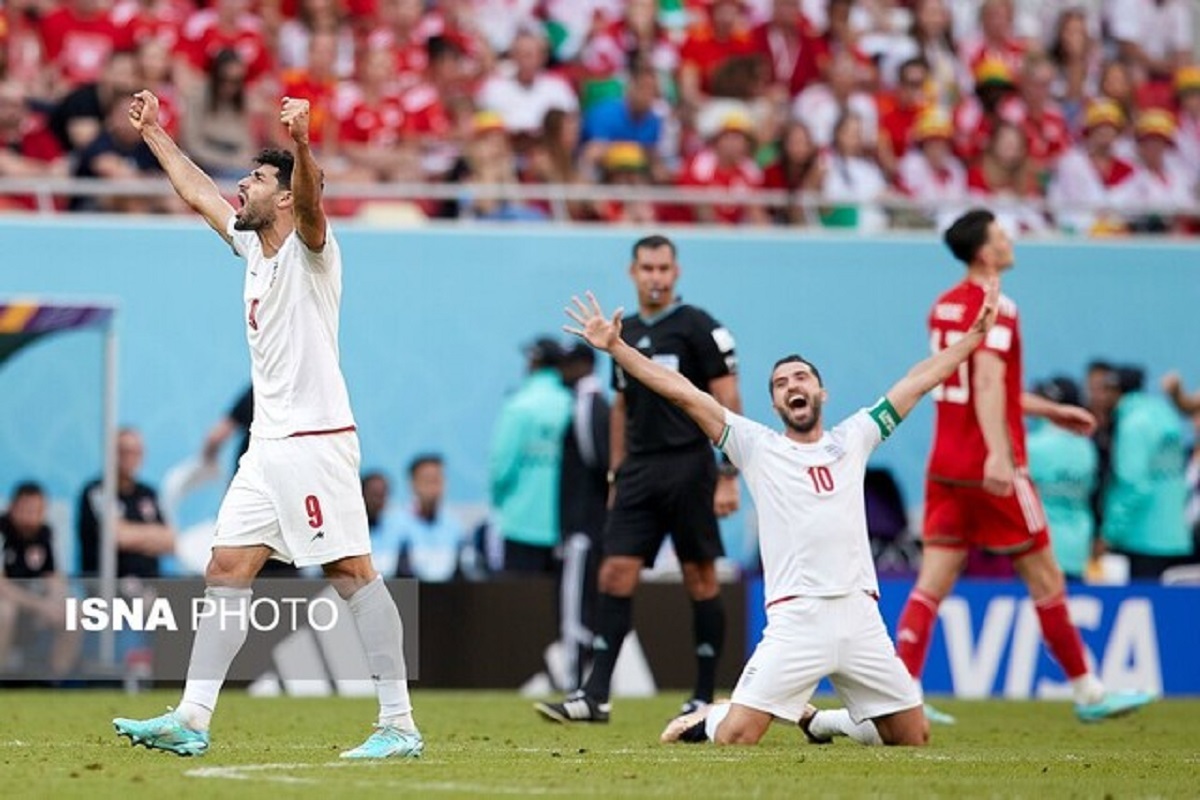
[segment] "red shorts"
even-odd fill
[[[981,487],[949,484],[926,479],[923,540],[928,545],[959,549],[975,548],[994,553],[1015,555],[1039,550],[1049,546],[1048,528],[1040,499],[1026,474],[1019,471],[1014,480],[1014,492],[1007,496],[998,496],[987,492]]]

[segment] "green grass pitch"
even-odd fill
[[[843,739],[829,746],[806,745],[800,732],[780,723],[757,748],[718,748],[711,745],[659,745],[657,737],[681,698],[668,694],[652,700],[618,700],[610,725],[565,727],[540,721],[527,700],[505,693],[415,691],[414,699],[427,747],[421,760],[362,764],[338,762],[338,751],[358,744],[369,732],[376,705],[367,699],[253,699],[235,691],[223,695],[208,756],[190,759],[131,747],[112,732],[112,716],[153,716],[178,699],[176,692],[154,692],[132,696],[106,691],[0,691],[0,774],[5,798],[261,798],[586,797],[796,797],[1111,798],[1200,796],[1200,700],[1161,701],[1130,717],[1089,726],[1076,722],[1068,704],[1045,702],[941,702],[938,707],[959,716],[957,726],[935,727],[933,745],[923,750],[865,748]]]

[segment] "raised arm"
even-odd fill
[[[609,353],[627,375],[637,380],[652,391],[678,406],[693,419],[709,439],[715,442],[720,438],[725,426],[725,410],[712,396],[696,387],[681,374],[653,362],[620,338],[622,309],[618,308],[611,318],[606,317],[593,293],[587,292],[587,303],[577,297],[572,298],[573,307],[565,308],[566,314],[580,326],[563,325],[563,330],[587,341],[591,346]]]
[[[323,174],[316,162],[309,143],[310,101],[285,97],[282,104],[281,121],[288,130],[295,145],[295,164],[292,179],[293,210],[297,235],[311,251],[318,252],[324,248],[327,226],[326,218],[321,205]]]
[[[996,319],[999,294],[999,282],[992,282],[987,288],[984,303],[975,320],[964,336],[955,343],[918,363],[886,393],[887,399],[901,418],[905,417],[923,396],[951,376],[958,368],[984,340]]]
[[[166,173],[173,187],[182,200],[202,216],[209,225],[228,242],[232,240],[226,230],[229,220],[235,213],[233,208],[223,197],[213,180],[183,153],[159,123],[159,100],[151,91],[144,90],[135,94],[130,104],[129,115],[131,123],[138,131]]]
[[[1081,407],[1057,402],[1030,392],[1024,392],[1021,396],[1022,411],[1025,415],[1043,418],[1058,426],[1081,436],[1089,436],[1095,431],[1097,424],[1094,415],[1089,411]]]

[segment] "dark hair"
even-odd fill
[[[361,485],[364,490],[368,483],[375,480],[382,480],[386,483],[390,483],[386,474],[380,470],[372,470],[361,474]]]
[[[773,380],[774,372],[782,365],[790,363],[799,363],[808,366],[818,381],[818,385],[823,386],[823,382],[818,368],[809,360],[797,354],[789,354],[777,360],[771,369],[768,380],[768,386],[769,394],[773,392]]]
[[[255,165],[272,166],[278,170],[277,181],[280,187],[286,190],[290,190],[292,177],[295,161],[293,154],[289,151],[277,148],[265,148],[252,160]]]
[[[222,81],[224,72],[229,65],[234,64],[241,66],[244,62],[234,49],[222,49],[213,58],[209,66],[207,106],[210,112],[217,112],[218,89]],[[240,113],[244,110],[245,103],[246,75],[243,71],[241,84],[232,99],[233,108]]]
[[[1114,365],[1110,362],[1106,360],[1097,358],[1090,361],[1086,364],[1085,372],[1089,374],[1096,371],[1113,372],[1114,370]]]
[[[15,503],[19,499],[24,497],[33,496],[44,497],[45,493],[42,487],[38,482],[28,480],[17,483],[11,494],[11,503]]]
[[[1058,375],[1037,383],[1033,389],[1033,393],[1057,403],[1075,406],[1081,406],[1082,395],[1078,384],[1068,376]]]
[[[943,240],[957,260],[968,265],[973,261],[987,241],[989,225],[996,219],[994,214],[989,210],[978,208],[967,212],[954,221],[945,232]]]
[[[1142,367],[1135,365],[1120,365],[1115,370],[1118,388],[1121,393],[1135,392],[1139,392],[1144,389],[1145,377],[1145,371]]]
[[[900,64],[897,70],[897,78],[903,75],[905,71],[911,68],[916,67],[923,69],[928,76],[932,71],[929,61],[922,55],[918,55],[907,59]]]
[[[423,466],[430,465],[443,466],[444,460],[440,453],[419,453],[410,462],[408,468],[408,473],[411,478],[415,477],[416,472]]]
[[[632,248],[632,257],[636,262],[638,250],[643,249],[658,249],[662,247],[669,248],[673,258],[677,255],[676,245],[667,237],[659,234],[654,234],[642,238],[636,241]]]
[[[459,56],[463,54],[463,48],[453,39],[443,35],[435,35],[427,39],[425,48],[428,61],[432,63],[447,57]]]

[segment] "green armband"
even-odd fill
[[[875,405],[868,410],[869,415],[879,428],[881,435],[881,440],[886,440],[899,424],[902,419],[885,395],[879,399]]]

